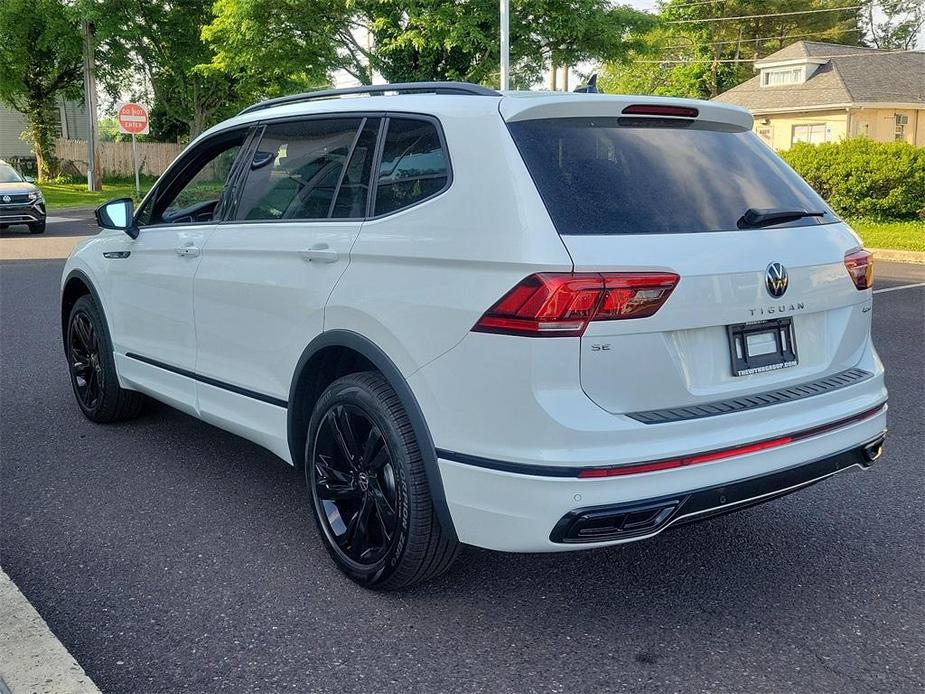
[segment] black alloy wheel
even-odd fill
[[[398,516],[398,493],[395,467],[383,434],[367,412],[353,404],[336,404],[325,413],[319,426],[314,452],[314,489],[325,533],[345,558],[360,565],[373,566],[385,556],[397,536]]]
[[[98,408],[102,391],[103,369],[100,357],[99,339],[91,317],[86,311],[76,310],[71,317],[68,333],[68,359],[75,393],[83,409],[92,411]]]
[[[399,396],[381,373],[369,371],[348,374],[330,384],[315,403],[308,427],[305,454],[305,472],[316,521],[325,546],[338,567],[352,580],[364,587],[379,590],[396,590],[426,581],[446,571],[459,552],[459,542],[442,525],[435,512],[428,479],[415,431]]]
[[[113,355],[113,350],[103,314],[91,296],[85,295],[77,299],[70,311],[65,331],[65,348],[71,383],[78,404],[85,417],[100,424],[133,418],[140,413],[145,402],[145,396],[136,391],[125,389],[120,386]]]

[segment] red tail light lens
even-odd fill
[[[648,104],[637,104],[625,107],[622,111],[622,114],[633,115],[647,115],[676,117],[695,118],[700,114],[697,108],[666,105]]]
[[[538,273],[527,277],[507,293],[487,311],[473,328],[474,331],[529,336],[581,336],[591,320],[613,320],[649,317],[658,311],[679,281],[679,275],[670,273]]]
[[[845,255],[844,263],[850,277],[858,290],[871,289],[873,282],[873,255],[867,250],[861,249]]]

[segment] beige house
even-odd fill
[[[746,107],[755,117],[754,131],[776,150],[787,150],[796,142],[822,143],[863,135],[878,141],[902,140],[917,146],[925,146],[925,51],[896,52],[807,41],[800,41],[755,62],[755,77],[717,96],[716,100]]]

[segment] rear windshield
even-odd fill
[[[748,208],[822,211],[822,217],[807,217],[768,226],[773,228],[831,223],[837,218],[816,193],[752,132],[724,124],[666,119],[622,118],[560,118],[522,121],[508,124],[512,135],[560,235],[599,234],[679,233],[736,230]]]

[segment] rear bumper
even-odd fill
[[[637,503],[578,509],[567,513],[551,531],[550,540],[555,543],[585,543],[606,540],[636,540],[651,537],[670,527],[721,515],[768,501],[807,487],[852,467],[869,468],[880,456],[886,434],[882,434],[865,444],[822,459],[728,484],[701,489],[684,494],[645,500]]]
[[[846,426],[772,449],[685,467],[615,477],[585,478],[542,475],[539,465],[525,473],[450,460],[438,455],[441,475],[452,520],[461,542],[495,550],[521,552],[554,552],[606,546],[651,537],[672,526],[747,507],[803,488],[851,467],[867,468],[877,456],[866,451],[880,448],[886,428],[886,405],[870,416]]]

